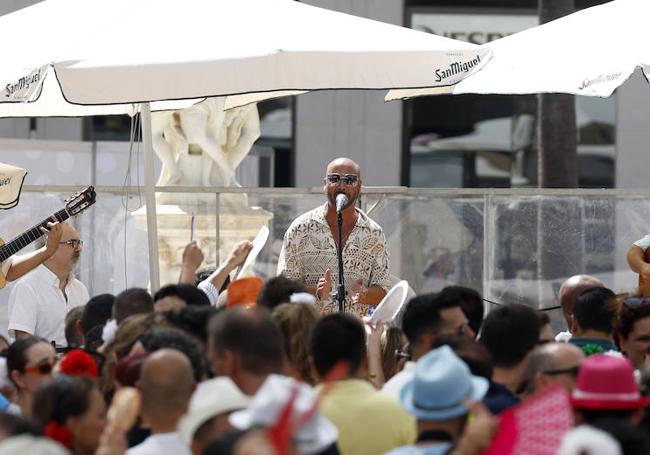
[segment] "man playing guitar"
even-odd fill
[[[60,223],[72,216],[78,215],[94,204],[96,195],[94,188],[90,186],[66,199],[64,208],[21,234],[7,243],[0,239],[0,288],[4,287],[6,281],[14,281],[45,262],[53,256],[60,245],[64,230]],[[44,235],[47,236],[47,240],[40,249],[28,254],[17,256],[16,253]]]
[[[52,217],[52,222],[47,223],[47,228],[43,227],[40,228],[43,234],[47,236],[47,241],[45,246],[31,253],[20,255],[14,255],[10,257],[1,264],[1,271],[6,281],[13,281],[19,278],[49,259],[57,250],[62,233],[61,225]]]

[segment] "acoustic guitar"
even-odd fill
[[[40,228],[42,227],[47,228],[47,224],[52,221],[53,216],[58,222],[62,222],[73,216],[80,214],[95,203],[96,194],[93,186],[90,186],[80,192],[76,193],[69,198],[65,200],[65,207],[5,244],[0,238],[0,263],[4,261],[36,240],[44,235]],[[0,271],[0,288],[4,287],[6,283],[4,275]]]

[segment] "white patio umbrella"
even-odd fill
[[[468,44],[396,26],[306,5],[290,0],[96,0],[47,0],[0,18],[0,38],[6,45],[0,70],[1,104],[25,100],[37,107],[44,91],[59,90],[63,96],[57,100],[70,104],[101,106],[282,90],[347,89],[386,89],[404,87],[450,86],[482,67],[491,53]],[[59,104],[41,112],[34,108],[29,115],[58,115]],[[43,81],[54,77],[58,83],[46,85]],[[14,114],[12,110],[0,111],[0,116]],[[79,115],[88,113],[82,108]]]
[[[291,92],[320,89],[380,89],[440,86],[449,87],[482,68],[490,57],[490,50],[396,26],[309,6],[289,0],[46,0],[40,3],[0,18],[0,40],[3,44],[3,61],[0,67],[0,116],[78,116],[128,112],[137,103],[141,112],[145,153],[145,179],[152,288],[158,288],[158,262],[150,120],[150,109],[181,107],[174,100],[194,100],[209,96],[285,91]],[[152,102],[169,103],[162,107]]]
[[[451,93],[503,94],[558,93],[607,97],[619,86],[626,81],[637,67],[641,67],[648,79],[650,75],[650,35],[647,31],[647,22],[650,17],[650,0],[616,0],[605,4],[585,9],[548,23],[534,27],[487,44],[482,47],[493,50],[493,58],[483,71],[447,90],[430,89],[402,90],[393,90],[388,93],[386,100],[402,99],[424,95]]]

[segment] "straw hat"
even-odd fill
[[[251,397],[245,396],[229,377],[219,377],[200,383],[192,396],[187,413],[180,420],[178,426],[178,431],[182,440],[186,445],[190,445],[197,429],[204,423],[210,419],[219,415],[246,408],[251,401]]]
[[[467,401],[480,401],[488,390],[488,381],[484,378],[472,375],[467,365],[446,345],[431,351],[420,359],[416,364],[414,378],[402,388],[400,399],[406,411],[423,421],[439,421],[454,418],[468,413]]]

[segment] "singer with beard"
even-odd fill
[[[339,233],[337,219],[339,210],[342,215],[342,241],[344,282],[346,291],[345,310],[360,317],[367,315],[369,306],[379,303],[390,287],[389,268],[389,255],[386,239],[381,227],[355,206],[362,186],[361,173],[358,164],[348,158],[339,158],[328,164],[324,181],[324,190],[327,196],[327,202],[295,219],[285,234],[278,264],[278,274],[303,282],[316,297],[318,306],[323,313],[338,312],[338,305],[331,292],[337,289],[338,279],[338,257],[337,253]]]
[[[10,293],[8,305],[9,323],[8,328],[9,334],[17,339],[31,334],[63,347],[67,345],[64,331],[66,314],[73,308],[87,303],[89,296],[87,289],[72,273],[79,260],[83,245],[78,233],[70,224],[61,223],[62,231],[58,250],[43,263],[16,281]]]

